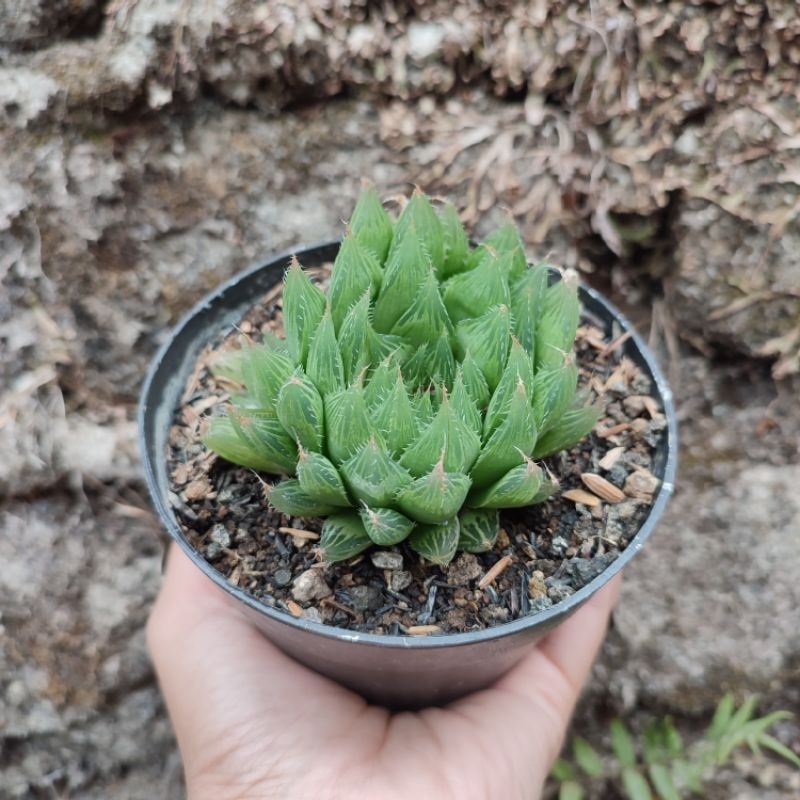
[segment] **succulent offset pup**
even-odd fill
[[[580,313],[576,282],[567,278],[551,282],[552,268],[545,264],[528,265],[517,228],[507,224],[473,249],[452,205],[444,204],[438,213],[427,196],[416,191],[394,224],[373,189],[363,190],[334,263],[326,292],[313,283],[295,260],[286,273],[282,304],[285,340],[274,336],[229,353],[214,369],[242,387],[225,414],[213,417],[205,439],[207,446],[230,462],[283,477],[269,492],[270,505],[293,517],[324,517],[319,550],[328,562],[350,558],[374,545],[391,546],[404,541],[432,563],[446,565],[458,550],[481,552],[492,548],[499,532],[499,510],[533,505],[547,498],[558,486],[535,461],[574,445],[594,427],[600,413],[576,392],[578,372],[572,352]]]

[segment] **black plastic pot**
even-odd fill
[[[413,708],[444,703],[489,685],[515,664],[532,644],[574,612],[628,563],[651,533],[673,489],[677,456],[677,433],[671,392],[647,347],[628,322],[608,301],[591,289],[582,287],[580,293],[585,312],[600,324],[632,333],[623,350],[652,381],[654,394],[669,422],[655,456],[654,473],[662,482],[648,515],[628,546],[604,572],[567,599],[539,613],[481,631],[424,637],[361,634],[298,618],[265,605],[229,583],[193,549],[184,536],[169,502],[170,483],[166,465],[167,442],[172,419],[201,348],[222,336],[284,275],[291,253],[284,253],[231,279],[207,297],[183,318],[155,358],[143,388],[139,412],[140,440],[146,479],[156,510],[173,538],[199,569],[236,601],[239,608],[273,643],[296,660],[354,690],[373,702],[396,708]],[[336,241],[292,251],[306,268],[332,262],[340,244]]]

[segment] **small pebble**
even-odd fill
[[[556,554],[562,556],[565,554],[569,546],[569,544],[566,539],[560,536],[557,536],[552,539],[551,547],[551,551]]]
[[[548,595],[544,595],[530,600],[530,609],[531,613],[542,611],[552,606],[553,602]]]
[[[615,556],[610,554],[589,559],[579,558],[573,558],[565,563],[565,572],[571,579],[573,586],[577,589],[581,588],[590,582],[602,573],[610,563],[614,560]]]
[[[482,575],[483,570],[476,556],[470,553],[461,553],[449,566],[447,572],[447,582],[452,586],[465,586],[472,580]]]
[[[273,576],[273,580],[276,585],[281,587],[286,586],[292,581],[292,574],[290,570],[286,569],[277,569]]]
[[[648,377],[641,371],[637,370],[631,381],[631,387],[636,394],[645,395],[651,395],[651,383]]]
[[[230,547],[231,541],[231,537],[225,526],[220,523],[216,523],[212,528],[210,535],[210,540],[222,548],[226,548]]]
[[[403,555],[397,552],[386,550],[379,550],[372,553],[370,557],[373,565],[380,569],[397,570],[401,570],[403,566]]]
[[[332,594],[332,592],[322,575],[320,570],[316,569],[308,569],[295,578],[292,587],[291,592],[294,599],[299,602],[309,602],[315,600],[319,600]]]
[[[629,468],[621,461],[613,466],[608,472],[607,477],[610,482],[616,485],[621,485],[625,480],[628,474]]]
[[[560,580],[553,578],[546,579],[546,584],[548,588],[548,595],[553,603],[557,603],[571,596],[575,590],[568,584]]]
[[[307,608],[302,611],[301,618],[315,622],[322,623],[323,619],[322,615],[318,608],[312,606]]]
[[[660,444],[662,436],[662,432],[667,426],[667,422],[666,417],[660,417],[650,421],[647,432],[643,437],[643,441],[649,446],[655,448]]]
[[[641,415],[645,412],[645,403],[643,397],[639,395],[633,395],[623,399],[623,406],[630,417],[637,417]]]
[[[232,486],[225,486],[219,490],[216,499],[218,504],[229,503],[235,499],[235,494],[234,490]]]
[[[528,584],[528,594],[532,601],[543,596],[547,597],[547,586],[545,582],[545,577],[543,572],[538,570],[534,571]]]
[[[630,429],[631,433],[635,439],[639,439],[648,433],[650,426],[650,422],[642,418],[635,418],[630,423]]]
[[[652,497],[657,490],[659,485],[659,480],[651,473],[647,470],[635,470],[626,480],[623,489],[627,496],[648,501],[652,501]]]
[[[373,611],[380,607],[382,599],[380,590],[373,586],[370,585],[366,586],[355,586],[348,591],[350,598],[350,603],[354,611],[361,612]]]
[[[240,543],[247,542],[251,536],[250,531],[246,528],[241,526],[237,528],[235,536],[235,542]]]
[[[490,605],[481,610],[480,615],[484,622],[489,625],[493,625],[507,621],[509,617],[509,609],[505,607],[497,605]]]
[[[397,592],[401,592],[409,586],[410,586],[413,581],[413,577],[411,572],[404,570],[393,571],[390,577],[390,584],[389,588],[393,591]]]
[[[208,543],[205,549],[205,557],[211,560],[215,559],[224,552],[224,548],[223,548],[217,543],[212,541]]]

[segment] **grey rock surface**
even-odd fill
[[[718,699],[719,684],[735,686],[741,681],[752,692],[767,692],[778,682],[791,681],[800,651],[800,627],[797,623],[800,600],[797,566],[800,562],[800,497],[796,490],[800,469],[797,465],[780,468],[741,461],[730,464],[735,473],[722,492],[716,485],[700,491],[689,487],[680,491],[653,541],[632,564],[614,622],[626,663],[637,667],[618,673],[620,694],[630,705],[656,701],[690,714],[708,710]]]

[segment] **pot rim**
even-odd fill
[[[205,296],[183,315],[153,357],[141,390],[137,416],[139,445],[147,487],[158,515],[171,537],[202,572],[229,595],[256,611],[290,627],[332,639],[398,649],[431,649],[456,647],[505,638],[530,628],[544,626],[557,619],[565,618],[622,570],[640,549],[655,527],[673,491],[677,468],[677,424],[673,395],[651,351],[627,317],[599,292],[580,282],[581,302],[587,297],[608,311],[638,351],[653,379],[653,393],[660,396],[667,424],[665,445],[666,457],[659,489],[639,529],[616,559],[596,577],[567,598],[544,610],[481,630],[456,633],[443,633],[424,636],[363,633],[292,616],[287,612],[264,604],[240,588],[230,585],[223,575],[212,567],[187,541],[160,489],[158,476],[149,454],[147,430],[149,418],[158,404],[149,402],[164,361],[175,341],[190,323],[207,311],[234,287],[295,256],[302,262],[303,255],[340,245],[340,238],[301,247],[287,249],[234,275]]]

